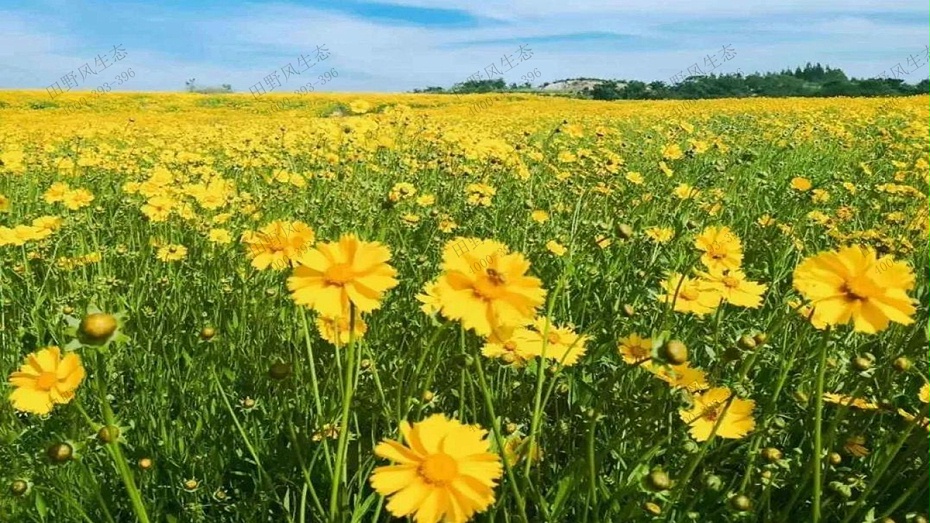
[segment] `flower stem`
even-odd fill
[[[822,423],[823,419],[822,412],[826,369],[827,347],[830,331],[828,327],[824,332],[819,348],[819,358],[817,379],[816,384],[814,434],[813,449],[813,490],[812,523],[818,523],[821,519],[822,471]]]
[[[336,522],[339,516],[339,495],[341,486],[346,480],[345,470],[348,444],[349,420],[351,405],[355,390],[355,379],[358,373],[358,359],[355,354],[356,350],[355,333],[356,310],[354,304],[350,304],[349,337],[346,353],[343,400],[334,472],[330,495],[329,509],[331,521]]]

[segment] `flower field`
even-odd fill
[[[766,99],[608,103],[520,94],[474,96],[349,94],[267,95],[111,94],[88,100],[0,91],[0,373],[4,378],[0,423],[0,522],[368,522],[410,517],[413,521],[582,522],[645,521],[926,522],[928,490],[928,99]]]

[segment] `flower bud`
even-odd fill
[[[210,340],[216,335],[216,331],[214,327],[207,326],[202,329],[200,333],[200,337],[204,340]]]
[[[661,507],[653,502],[644,502],[643,508],[646,512],[654,516],[658,516],[661,515]]]
[[[59,464],[65,463],[73,458],[74,449],[68,442],[61,442],[50,446],[47,450],[47,455],[51,462]]]
[[[704,487],[712,491],[716,492],[721,490],[723,486],[723,481],[719,476],[712,474],[708,474],[704,479]]]
[[[269,375],[272,379],[277,380],[282,380],[286,378],[290,375],[291,371],[291,366],[287,363],[281,362],[277,362],[272,364],[269,370]]]
[[[138,460],[138,467],[142,470],[149,470],[151,469],[153,465],[153,461],[149,458],[142,458]]]
[[[621,309],[622,314],[626,317],[629,318],[634,316],[635,314],[635,310],[632,306],[628,304],[624,304]]]
[[[894,360],[892,365],[895,370],[899,372],[907,372],[912,366],[911,360],[905,357],[899,357]]]
[[[661,491],[669,489],[671,485],[671,481],[667,473],[657,469],[650,472],[646,479],[647,484],[650,489],[656,491]]]
[[[618,235],[623,239],[628,239],[634,236],[635,233],[632,227],[626,224],[619,224],[617,228]]]
[[[832,452],[828,454],[828,461],[831,465],[836,466],[840,465],[842,462],[842,456],[836,452]]]
[[[737,344],[741,349],[746,350],[751,350],[757,347],[757,344],[754,337],[747,335],[743,335],[738,340]]]
[[[79,324],[78,333],[79,340],[84,344],[98,346],[106,344],[116,330],[118,325],[116,318],[112,315],[104,313],[92,313],[84,317]]]
[[[746,512],[750,510],[752,506],[751,501],[747,496],[741,494],[731,498],[730,503],[731,507],[735,510],[739,512]]]
[[[767,461],[773,463],[781,460],[783,456],[782,452],[778,449],[773,447],[762,449],[761,453],[762,457]]]
[[[767,334],[763,332],[759,332],[754,336],[754,340],[756,344],[757,347],[760,347],[766,344],[768,339],[768,335]]]
[[[100,442],[104,444],[108,444],[117,441],[120,435],[119,427],[111,425],[101,427],[98,431],[97,437]]]
[[[660,351],[660,356],[669,363],[677,365],[682,364],[688,361],[688,350],[685,344],[678,340],[671,340],[664,344]]]
[[[855,356],[851,361],[852,367],[857,371],[862,372],[868,370],[872,367],[873,362],[868,358],[864,356]]]
[[[29,483],[23,480],[14,480],[10,485],[10,490],[11,494],[18,497],[23,496],[27,493],[29,489]]]

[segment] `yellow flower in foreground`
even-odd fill
[[[379,308],[383,293],[397,285],[396,271],[388,262],[391,256],[390,249],[378,242],[363,242],[353,235],[345,235],[337,242],[323,243],[305,252],[296,260],[297,266],[286,282],[295,303],[309,307],[327,317],[349,317],[350,302],[359,312],[369,312]]]
[[[76,390],[86,375],[79,356],[75,353],[69,353],[62,357],[59,347],[52,346],[41,350],[27,356],[24,363],[17,372],[10,374],[9,381],[15,390],[10,394],[10,401],[16,410],[38,414],[48,414],[55,404],[68,404],[73,398]]]
[[[800,191],[807,191],[811,189],[812,185],[811,181],[809,179],[802,177],[795,177],[791,180],[790,184],[793,189]]]
[[[677,273],[673,273],[661,284],[666,293],[657,297],[669,304],[674,303],[675,312],[691,313],[701,316],[709,313],[715,310],[719,303],[719,295],[715,292],[708,292],[699,281]]]
[[[852,322],[855,331],[873,333],[886,329],[891,322],[907,325],[913,323],[912,317],[915,312],[914,301],[906,293],[914,288],[915,277],[910,267],[887,256],[877,258],[875,251],[870,248],[852,246],[843,248],[838,251],[823,252],[804,260],[794,271],[793,282],[795,289],[808,299],[813,310],[812,322],[816,325],[844,325]]]
[[[725,271],[714,271],[707,273],[699,273],[701,278],[699,284],[702,291],[716,294],[718,298],[730,304],[741,307],[754,308],[760,307],[762,303],[762,294],[768,289],[766,285],[747,280],[745,275],[740,269]]]
[[[704,229],[695,241],[695,247],[704,253],[701,257],[701,262],[710,270],[726,270],[739,269],[741,265],[743,256],[742,247],[739,237],[726,226],[716,227],[711,226]]]
[[[486,431],[477,426],[464,425],[439,413],[411,426],[408,422],[401,422],[400,431],[407,445],[386,439],[375,447],[374,454],[395,464],[375,468],[370,478],[371,485],[379,494],[391,497],[386,509],[396,517],[412,516],[417,523],[464,523],[475,514],[485,511],[495,500],[494,489],[502,474],[502,464],[499,455],[491,453]]]
[[[94,199],[94,195],[90,192],[84,189],[78,189],[76,190],[70,190],[65,193],[62,198],[62,202],[65,207],[70,210],[78,210],[89,205]]]
[[[645,361],[650,360],[652,356],[652,338],[644,338],[635,333],[619,340],[618,350],[625,363],[632,365]]]
[[[52,204],[60,202],[64,200],[65,194],[69,192],[70,188],[68,184],[61,182],[54,182],[44,194],[43,198],[47,203]]]
[[[313,243],[315,239],[315,232],[304,223],[298,221],[292,222],[274,221],[257,231],[248,231],[242,235],[242,242],[246,244],[248,256],[252,259],[252,266],[260,270],[271,268],[281,270],[294,263]]]
[[[536,309],[544,302],[545,292],[538,278],[525,275],[531,265],[521,253],[509,253],[506,246],[496,241],[473,238],[457,238],[447,243],[443,251],[443,272],[438,281],[438,288],[442,309],[442,315],[449,319],[461,321],[465,328],[474,330],[479,335],[488,336],[497,326],[517,326],[526,324],[534,318]]]
[[[644,183],[644,178],[640,172],[630,171],[625,176],[626,179],[633,184],[640,185]]]
[[[682,420],[690,426],[689,431],[693,439],[699,442],[708,440],[715,425],[717,425],[716,436],[729,439],[741,439],[754,429],[755,423],[752,414],[755,405],[754,401],[735,398],[730,402],[729,407],[725,409],[732,393],[728,388],[723,387],[711,389],[693,397],[693,407],[689,410],[682,409],[678,412]]]
[[[487,339],[485,344],[481,350],[482,355],[488,358],[497,358],[506,364],[512,364],[518,367],[525,365],[528,360],[532,359],[538,355],[532,343],[528,343],[526,339],[519,339],[515,335],[519,330],[513,327],[499,327]]]

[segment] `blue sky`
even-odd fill
[[[114,90],[181,90],[189,77],[204,85],[230,84],[238,91],[247,91],[276,71],[280,80],[275,91],[292,91],[311,81],[317,91],[404,91],[429,85],[449,86],[485,70],[494,63],[506,81],[521,83],[528,77],[536,84],[568,77],[620,78],[665,81],[696,64],[703,72],[768,71],[815,62],[841,67],[851,76],[876,76],[900,64],[910,84],[928,77],[927,53],[930,6],[922,0],[744,0],[735,3],[710,0],[516,0],[477,2],[473,0],[385,0],[377,2],[342,0],[267,2],[228,0],[168,0],[155,3],[81,0],[0,0],[0,88],[46,88],[74,71],[78,89],[93,89],[107,82]],[[325,46],[330,56],[297,76],[281,72],[304,56],[313,57],[318,46]],[[113,63],[112,50],[117,44],[127,51],[124,59]],[[514,61],[520,47],[530,48],[532,57]],[[118,86],[116,77],[131,68],[134,76]],[[336,77],[322,85],[319,75],[335,70]],[[94,63],[99,55],[108,63],[105,70]],[[86,62],[95,74],[79,72]]]

